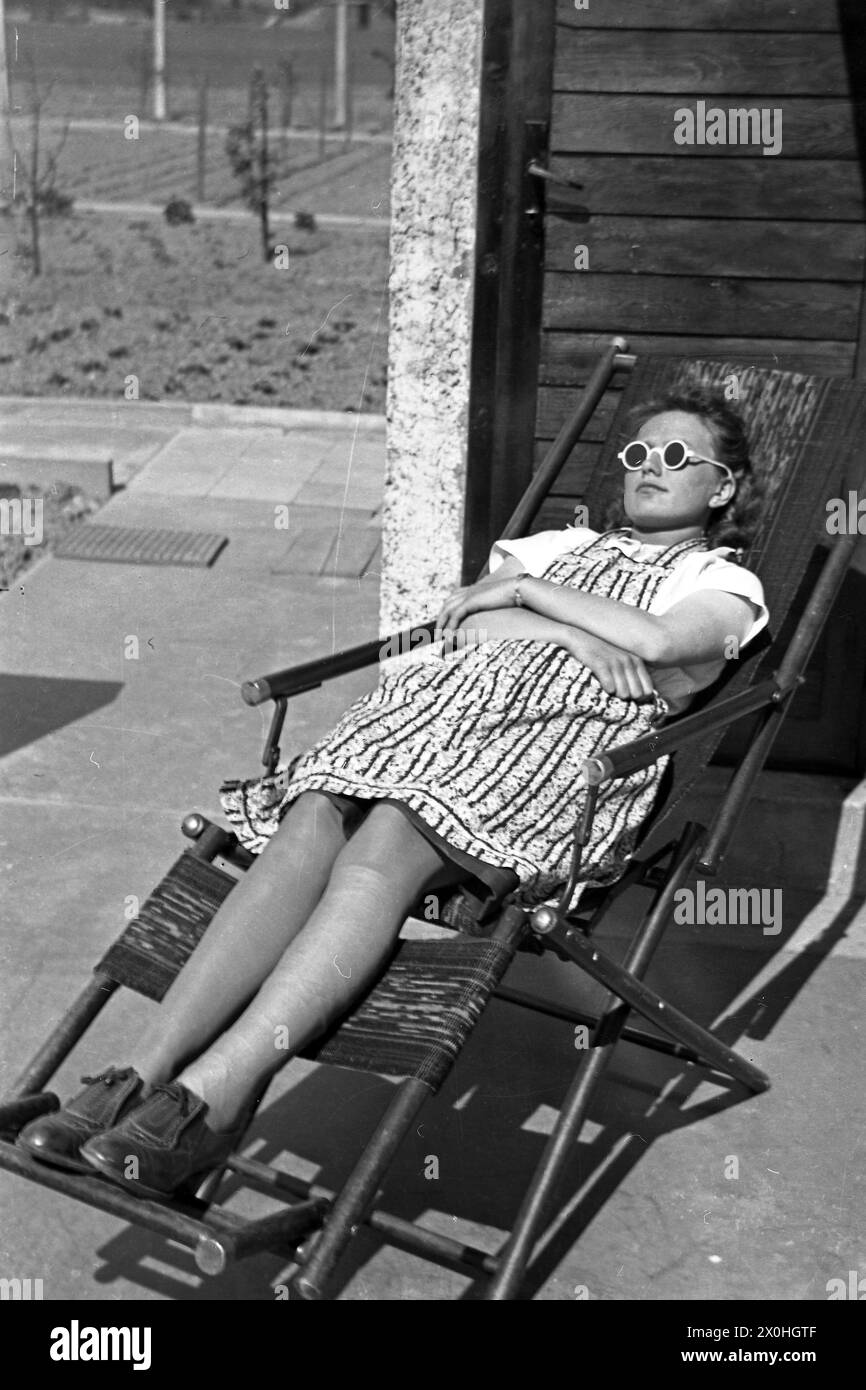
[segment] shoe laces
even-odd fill
[[[180,1083],[174,1082],[155,1083],[135,1113],[136,1123],[146,1131],[179,1134],[207,1108],[202,1101]]]
[[[189,1118],[198,1104],[198,1098],[182,1085],[176,1082],[166,1082],[164,1083],[156,1083],[150,1088],[147,1098],[148,1102],[159,1093],[164,1093],[179,1109],[179,1119]]]
[[[82,1084],[89,1085],[97,1084],[103,1082],[108,1089],[117,1082],[127,1079],[130,1073],[130,1069],[120,1070],[114,1068],[110,1068],[106,1071],[92,1076],[86,1075],[81,1077]]]

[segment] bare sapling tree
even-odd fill
[[[49,150],[42,143],[42,122],[44,106],[51,89],[45,94],[40,89],[35,70],[31,66],[30,77],[30,123],[29,148],[23,151],[15,150],[15,162],[23,187],[23,200],[30,230],[31,250],[31,270],[34,277],[42,274],[41,235],[41,218],[44,213],[51,214],[69,208],[71,200],[60,194],[57,188],[58,163],[68,135],[69,125],[67,121],[58,140]]]
[[[275,177],[275,167],[269,140],[268,121],[268,88],[262,69],[256,68],[252,73],[248,119],[244,124],[231,127],[226,136],[226,151],[233,171],[241,186],[242,195],[249,208],[259,217],[263,255],[266,261],[270,260],[272,253],[269,215],[270,197]]]

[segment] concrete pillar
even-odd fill
[[[437,603],[460,582],[466,468],[476,202],[483,0],[410,0],[398,6],[393,167],[387,415],[387,469],[385,486],[380,631],[383,635],[435,614]]]

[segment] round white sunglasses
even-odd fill
[[[736,480],[730,468],[724,463],[698,454],[682,440],[674,439],[661,446],[652,446],[639,439],[626,444],[617,456],[627,470],[635,471],[642,467],[651,454],[655,452],[660,454],[664,468],[670,471],[680,470],[687,462],[707,462],[723,470],[731,482],[735,484]]]

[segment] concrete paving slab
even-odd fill
[[[193,498],[205,496],[209,490],[228,469],[231,464],[221,460],[188,460],[184,463],[178,453],[166,457],[166,449],[161,449],[129,483],[130,489],[136,492],[152,493],[164,497]]]
[[[381,544],[378,531],[368,528],[347,526],[333,539],[330,551],[323,566],[322,574],[348,578],[360,578],[367,573]]]
[[[260,460],[264,462],[280,462],[293,468],[308,470],[308,477],[320,461],[327,457],[328,449],[327,439],[322,433],[309,430],[298,430],[286,431],[276,428],[248,430],[249,442],[243,447],[243,460]]]
[[[379,528],[368,524],[353,524],[345,521],[337,529],[332,525],[317,525],[300,528],[271,569],[274,574],[306,573],[334,578],[362,578],[371,567],[381,545]]]
[[[347,452],[338,456],[323,447],[323,440],[305,432],[280,434],[277,439],[252,441],[244,448],[242,457],[207,491],[210,496],[247,498],[266,497],[290,502],[297,499],[305,483],[321,484],[334,499],[344,491],[347,482],[365,492],[375,489],[374,502],[381,499],[385,452],[383,445],[367,441],[359,448],[357,457]]]
[[[367,502],[377,495],[382,501],[383,483],[381,478],[377,481],[370,476],[370,471],[356,471],[347,464],[325,468],[320,468],[310,477],[309,486],[314,489],[320,487],[327,489],[334,500],[334,505],[339,505],[339,501],[345,497],[361,493]]]
[[[216,498],[255,500],[260,499],[289,504],[296,500],[306,481],[312,474],[315,468],[315,460],[299,464],[290,464],[271,454],[265,458],[244,458],[235,463],[213,484],[207,490],[207,495]]]
[[[381,488],[351,478],[346,484],[320,483],[314,480],[301,486],[293,499],[297,505],[315,507],[342,505],[354,509],[373,508],[381,505]]]
[[[325,451],[323,443],[310,433],[285,434],[269,428],[218,431],[195,427],[179,431],[137,474],[131,486],[137,491],[154,492],[164,496],[208,495],[243,500],[266,498],[291,503],[316,475]],[[359,463],[351,483],[352,501],[357,493],[361,505],[377,506],[381,501],[381,483],[376,484],[373,463]],[[314,500],[315,505],[332,505],[336,490],[327,474]],[[344,476],[338,471],[332,475],[343,487]]]
[[[210,431],[191,427],[177,432],[157,455],[136,478],[132,485],[137,490],[158,492],[164,495],[189,495],[194,490],[202,495],[242,457],[244,449],[250,443],[245,430]]]
[[[304,573],[317,576],[321,574],[331,551],[334,539],[334,529],[330,524],[305,527],[283,547],[277,559],[271,566],[272,573],[278,574]]]
[[[355,508],[341,505],[339,501],[324,506],[320,505],[311,506],[298,499],[293,508],[289,508],[289,532],[293,526],[300,527],[325,524],[332,526],[334,533],[338,532],[341,526],[351,525],[379,527],[381,514],[381,506]]]
[[[51,594],[56,616],[51,622],[66,624],[63,645],[53,642],[51,625],[34,600],[34,582],[18,600],[17,622],[13,614],[4,648],[6,670],[28,672],[41,668],[55,675],[129,679],[130,660],[123,658],[126,636],[137,635],[142,655],[168,665],[177,662],[182,673],[185,653],[206,650],[216,672],[234,665],[238,644],[261,653],[270,666],[294,649],[305,652],[314,644],[321,653],[358,642],[362,613],[364,630],[375,637],[375,584],[322,580],[311,587],[308,576],[282,576],[277,590],[271,576],[246,574],[239,584],[237,572],[219,568],[219,560],[212,570],[161,569],[132,566],[104,567],[75,561],[51,562],[51,576],[41,593]],[[226,612],[229,603],[235,617],[228,624]]]
[[[354,471],[359,469],[384,478],[386,460],[385,439],[371,439],[364,437],[349,437],[343,436],[335,440],[324,455],[322,470],[330,476],[348,470]]]

